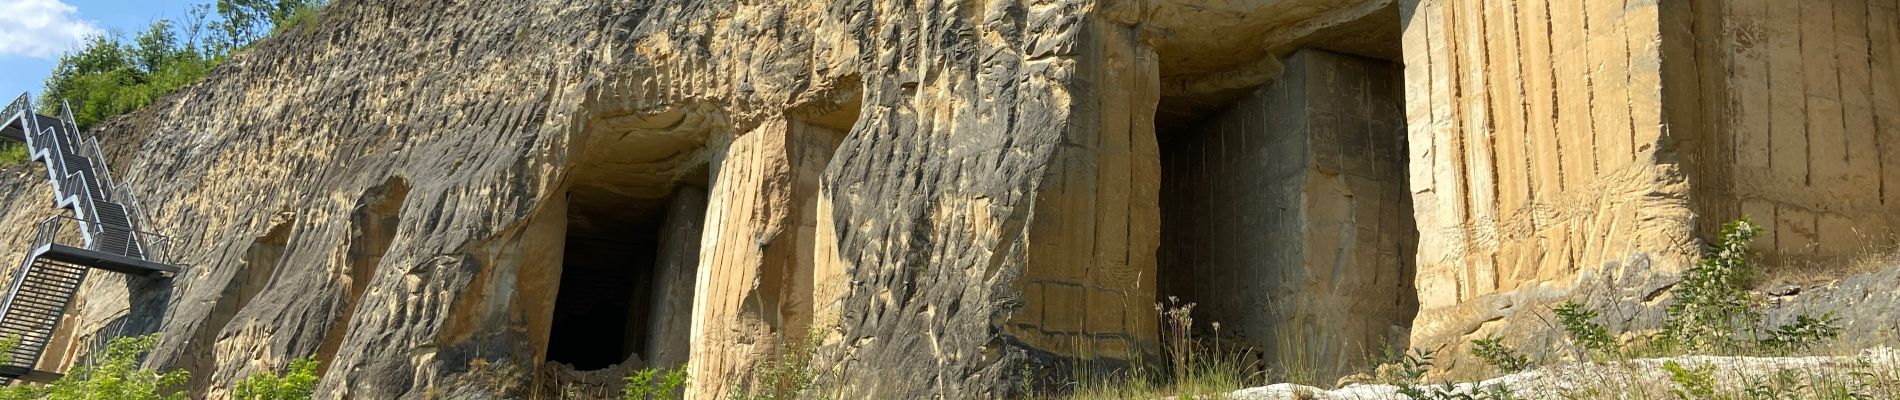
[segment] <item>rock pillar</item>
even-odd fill
[[[660,235],[660,243],[654,269],[650,321],[629,320],[629,323],[648,323],[643,355],[650,367],[668,369],[684,365],[688,358],[690,347],[692,306],[699,248],[707,203],[707,196],[704,189],[691,186],[680,186],[671,199]]]
[[[714,180],[707,207],[695,285],[689,369],[693,377],[687,398],[725,398],[733,395],[729,390],[747,386],[754,365],[810,339],[813,310],[814,256],[818,176],[839,142],[838,133],[799,122],[781,119],[767,122],[734,140],[713,164]]]
[[[1686,2],[1613,3],[1539,0],[1523,4],[1475,0],[1401,1],[1411,184],[1421,237],[1417,285],[1421,310],[1413,325],[1413,345],[1464,355],[1464,343],[1490,335],[1549,331],[1533,313],[1547,312],[1551,303],[1572,298],[1610,305],[1643,303],[1668,283],[1666,276],[1685,267],[1696,252],[1687,178],[1674,139],[1693,134],[1694,124],[1664,120],[1680,113],[1663,102],[1665,65],[1681,62],[1663,52],[1663,14],[1685,9]],[[1609,310],[1626,321],[1634,311]]]

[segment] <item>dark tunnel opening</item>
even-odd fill
[[[658,360],[668,364],[679,363],[681,330],[691,309],[683,309],[675,297],[690,297],[692,280],[690,275],[699,238],[697,227],[706,203],[703,189],[684,185],[665,198],[629,197],[591,186],[577,186],[570,191],[562,268],[546,356],[546,361],[566,363],[581,371],[605,369],[637,357],[647,365]]]

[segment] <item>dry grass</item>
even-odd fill
[[[1848,270],[1853,274],[1873,272],[1893,268],[1900,267],[1900,234],[1890,234],[1883,237],[1874,238],[1867,241],[1864,250],[1852,258],[1848,263]]]
[[[1193,304],[1170,299],[1170,304],[1156,304],[1164,328],[1163,347],[1164,365],[1157,366],[1135,359],[1130,369],[1111,371],[1101,375],[1085,374],[1054,390],[1055,394],[1034,394],[1030,398],[1047,399],[1218,399],[1237,389],[1265,384],[1268,379],[1254,351],[1222,341],[1219,322],[1207,323],[1214,334],[1205,337],[1194,335],[1196,324],[1192,314]]]
[[[1843,278],[1900,267],[1900,234],[1871,235],[1867,234],[1857,234],[1861,246],[1850,254],[1836,255],[1816,255],[1818,248],[1805,251],[1755,260],[1756,265],[1762,265],[1751,286],[1757,290],[1770,290],[1787,286],[1807,286],[1825,283]]]

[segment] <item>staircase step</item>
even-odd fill
[[[30,275],[23,284],[40,284],[40,286],[48,286],[52,285],[63,286],[75,286],[79,285],[84,276],[80,274],[48,271],[37,271],[38,273]]]
[[[19,289],[24,292],[29,292],[47,294],[53,294],[71,292],[76,290],[80,285],[78,282],[56,282],[48,280],[29,280],[21,282]]]
[[[67,304],[62,300],[55,300],[40,298],[34,298],[16,295],[14,298],[14,307],[30,311],[49,311],[66,308]]]
[[[70,292],[51,293],[53,292],[39,292],[17,291],[14,297],[16,301],[23,298],[51,305],[61,305],[70,300],[71,296]]]
[[[61,278],[69,280],[77,280],[84,277],[84,272],[80,270],[41,269],[38,269],[29,274],[29,279],[38,276],[42,276],[52,278]]]
[[[42,335],[41,331],[50,331],[55,324],[55,320],[48,320],[33,316],[8,314],[0,324],[6,324],[17,328],[30,330],[33,335]]]
[[[43,331],[50,331],[47,324],[43,322],[35,320],[18,320],[10,318],[0,319],[0,325],[14,331],[24,337],[35,337],[49,335]]]
[[[4,324],[10,328],[27,331],[25,336],[49,335],[51,327],[55,325],[53,321],[36,318],[30,318],[26,316],[8,314],[0,324]]]
[[[55,305],[62,304],[68,300],[76,290],[36,290],[28,291],[26,290],[16,291],[14,298],[24,298],[39,302]]]
[[[55,308],[59,305],[39,305],[16,302],[14,306],[18,309],[13,313],[22,316],[29,316],[44,319],[62,311],[63,307]]]

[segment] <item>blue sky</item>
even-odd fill
[[[155,20],[162,18],[181,20],[190,5],[206,3],[210,0],[0,0],[0,100],[6,103],[23,91],[31,91],[37,96],[44,80],[62,52],[72,49],[85,35],[115,31],[129,35],[138,32]]]

